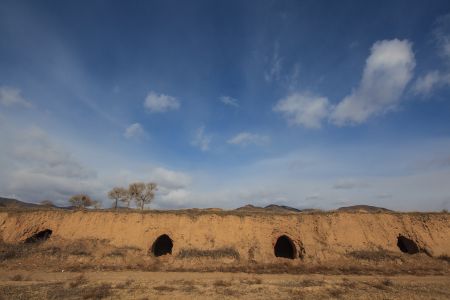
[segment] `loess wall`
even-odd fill
[[[264,262],[274,260],[274,246],[279,236],[286,235],[292,240],[296,248],[296,256],[308,260],[322,261],[339,257],[351,251],[366,250],[383,250],[400,252],[397,243],[398,236],[402,235],[416,242],[421,250],[433,256],[450,255],[450,215],[446,213],[333,213],[251,214],[243,215],[230,213],[210,212],[193,215],[189,213],[159,212],[70,211],[50,210],[39,210],[35,211],[0,211],[0,239],[7,243],[19,243],[41,230],[52,229],[52,238],[59,238],[67,240],[88,239],[107,239],[113,245],[118,247],[133,246],[146,250],[150,249],[154,241],[162,234],[168,234],[173,242],[172,254],[175,255],[183,249],[213,250],[226,247],[237,249],[241,258]]]

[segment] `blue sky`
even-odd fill
[[[372,204],[400,210],[433,210],[450,209],[450,2],[436,0],[429,3],[421,1],[265,1],[53,1],[0,1],[0,194],[30,201],[51,200],[62,205],[74,193],[87,193],[109,206],[105,193],[115,185],[127,186],[132,181],[156,181],[160,187],[153,208],[213,207],[232,208],[249,203],[256,205],[281,204],[302,208],[308,207],[328,209],[355,204]]]

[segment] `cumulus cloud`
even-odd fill
[[[286,97],[279,100],[273,109],[276,112],[282,113],[290,125],[301,125],[308,128],[320,128],[322,125],[322,121],[329,115],[329,102],[327,98],[309,93],[300,93],[293,93]]]
[[[137,123],[133,123],[126,128],[124,133],[124,137],[128,139],[140,139],[145,137],[146,135],[146,133],[141,124]]]
[[[254,145],[264,145],[269,143],[270,142],[270,138],[269,136],[250,133],[248,132],[240,132],[233,137],[228,140],[227,143],[237,145],[245,146],[253,144]]]
[[[212,138],[212,136],[205,133],[205,128],[206,127],[202,126],[196,130],[193,140],[191,141],[191,145],[197,147],[202,151],[207,151],[209,150],[209,146],[211,142]]]
[[[0,89],[0,104],[4,106],[22,106],[28,108],[32,107],[32,106],[31,102],[30,102],[23,97],[20,90],[15,88],[5,86],[1,86]]]
[[[385,40],[376,42],[372,47],[370,56],[367,58],[361,81],[358,86],[335,107],[331,115],[332,122],[338,125],[353,124],[361,123],[375,115],[384,113],[394,108],[399,104],[401,96],[406,86],[413,76],[413,72],[415,65],[415,59],[412,49],[412,45],[409,41],[395,39],[393,40]]]
[[[239,107],[239,104],[237,99],[227,96],[221,96],[220,99],[221,102],[226,105],[236,107],[236,108]]]
[[[188,187],[191,183],[191,177],[183,172],[179,172],[171,170],[161,167],[157,167],[151,172],[151,176],[155,182],[164,187],[170,189],[180,189]]]
[[[180,105],[180,102],[174,97],[168,95],[162,94],[158,94],[152,91],[147,95],[147,96],[144,103],[144,107],[150,111],[153,112],[165,112],[171,110],[175,110],[179,109]]]

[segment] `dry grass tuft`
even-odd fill
[[[450,263],[450,256],[446,255],[442,255],[438,257],[438,259],[443,260]]]
[[[241,279],[240,282],[244,284],[253,285],[262,284],[262,282],[263,282],[261,278],[244,278],[246,279]]]
[[[103,283],[101,284],[96,286],[83,289],[82,295],[83,299],[103,299],[112,296],[111,286],[112,285],[107,283]]]
[[[75,288],[80,286],[83,285],[87,284],[88,282],[87,278],[82,274],[78,276],[74,279],[74,280],[69,283],[69,287],[71,288]]]
[[[129,287],[136,281],[132,279],[128,279],[124,282],[120,283],[116,285],[116,288],[120,289],[124,289]]]
[[[160,292],[172,292],[176,290],[177,289],[166,285],[159,285],[161,286],[156,286],[152,288]]]
[[[399,257],[398,256],[388,252],[388,251],[383,250],[379,249],[381,250],[370,251],[366,250],[361,250],[349,252],[347,255],[353,258],[364,260],[373,261],[381,261],[397,259]]]
[[[228,257],[236,259],[240,258],[238,251],[233,248],[227,247],[229,248],[223,248],[212,250],[203,250],[194,248],[190,249],[183,249],[179,252],[178,257],[183,259],[188,258],[204,258],[206,257],[218,259],[216,258],[224,258]]]
[[[19,274],[15,274],[17,275],[14,275],[11,277],[10,278],[11,281],[22,281],[26,280],[24,276]]]
[[[217,280],[212,284],[216,287],[228,287],[232,285],[233,284],[229,281],[219,280]]]

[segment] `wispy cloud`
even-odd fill
[[[140,123],[133,123],[126,128],[124,133],[124,137],[128,139],[138,139],[145,138],[147,135],[145,131]]]
[[[329,115],[329,103],[327,98],[309,93],[303,93],[295,92],[284,98],[279,100],[273,109],[276,112],[282,113],[290,125],[301,125],[308,128],[320,128],[322,125],[322,121]]]
[[[175,110],[179,109],[181,104],[180,103],[176,98],[165,94],[157,94],[156,92],[152,91],[147,95],[147,96],[144,102],[144,107],[150,111],[153,112],[166,112],[170,110]]]
[[[32,106],[31,102],[25,99],[22,95],[20,90],[15,88],[5,86],[1,86],[0,89],[0,104],[4,106],[22,106],[27,108],[31,108]]]
[[[437,18],[433,31],[433,36],[437,46],[438,52],[444,61],[444,69],[440,71],[436,70],[432,70],[417,78],[411,90],[417,95],[425,97],[432,95],[435,90],[446,86],[450,86],[450,69],[449,71],[450,63],[450,14],[448,14]]]
[[[191,141],[191,145],[197,147],[202,151],[207,151],[209,150],[209,146],[211,142],[212,138],[212,136],[205,133],[205,128],[206,127],[202,126],[196,130],[193,140]]]
[[[226,105],[236,107],[236,108],[240,106],[239,105],[238,100],[232,97],[228,96],[221,96],[220,99],[221,102]]]
[[[342,180],[338,180],[333,186],[334,189],[344,189],[346,190],[360,188],[365,188],[370,186],[368,183],[353,179],[340,179]]]
[[[369,118],[375,115],[384,113],[396,107],[399,103],[403,92],[406,86],[413,76],[413,72],[415,65],[415,60],[412,48],[412,44],[407,40],[395,40],[385,40],[376,42],[372,47],[370,56],[367,58],[361,81],[357,87],[336,106],[331,116],[332,122],[337,125],[356,124],[363,123]]]
[[[254,133],[245,132],[241,132],[236,135],[228,140],[227,143],[237,145],[245,146],[253,144],[253,145],[257,145],[259,146],[268,144],[270,141],[270,137],[266,135],[252,134]]]
[[[268,82],[276,81],[280,79],[281,74],[282,70],[282,59],[279,54],[279,42],[275,43],[274,48],[273,54],[269,61],[268,66],[269,64],[268,68],[269,69],[264,72],[264,79]]]

